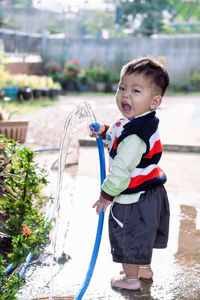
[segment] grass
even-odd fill
[[[7,102],[6,102],[2,99],[0,99],[0,107],[4,107],[3,108],[6,112],[8,115],[13,113],[14,117],[15,116],[23,114],[28,114],[36,111],[40,109],[41,107],[50,106],[56,105],[58,102],[58,98],[41,98],[39,99],[27,100],[23,102],[22,102],[18,100],[10,100]]]

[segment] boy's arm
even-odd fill
[[[102,186],[101,197],[111,202],[115,196],[119,195],[122,192],[127,189],[131,179],[129,173],[132,169],[136,167],[139,163],[143,154],[146,150],[146,146],[145,142],[136,135],[130,135],[122,141],[119,145],[117,150],[117,154],[114,158],[112,166],[109,173],[104,181]]]

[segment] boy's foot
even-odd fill
[[[118,275],[120,276],[116,276],[111,279],[111,286],[114,287],[123,289],[136,290],[140,289],[141,288],[141,284],[138,278],[136,277],[126,277],[126,275]]]
[[[138,277],[142,279],[152,279],[153,275],[153,273],[151,269],[150,265],[139,265],[138,273]],[[120,275],[123,275],[124,273],[124,272],[122,269],[120,272]]]

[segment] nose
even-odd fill
[[[130,91],[127,89],[126,88],[123,92],[122,97],[127,98],[130,96]]]

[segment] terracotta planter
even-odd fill
[[[26,139],[28,128],[29,121],[22,121],[6,120],[2,120],[4,121],[0,121],[0,133],[5,135],[7,138],[12,139],[19,142],[20,143],[24,143]]]

